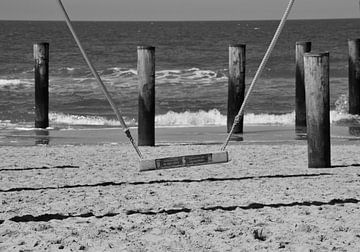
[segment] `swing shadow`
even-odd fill
[[[0,169],[0,173],[2,171],[15,171],[15,172],[19,171],[36,170],[42,170],[59,169],[72,169],[81,168],[78,166],[66,165],[62,165],[60,166],[56,166],[50,167],[46,166],[38,167],[34,167],[20,168],[16,169],[6,168]]]
[[[224,211],[229,212],[234,211],[238,209],[245,210],[254,210],[266,208],[266,207],[273,208],[305,206],[309,207],[314,206],[334,206],[336,205],[343,206],[346,204],[356,204],[360,203],[360,199],[350,198],[345,199],[332,199],[328,201],[310,201],[283,203],[273,203],[269,204],[259,203],[251,203],[248,205],[219,206],[202,207],[195,209],[188,208],[184,207],[185,208],[162,209],[157,211],[149,210],[143,210],[139,209],[135,210],[128,210],[124,213],[129,216],[137,214],[154,216],[155,215],[164,214],[171,215],[181,213],[189,213],[199,211]],[[36,216],[31,215],[15,216],[8,220],[18,223],[35,222],[48,222],[54,220],[63,220],[71,218],[87,218],[94,217],[100,219],[107,217],[113,217],[123,214],[114,212],[101,215],[96,215],[91,212],[77,215],[53,214],[44,214]],[[4,220],[0,220],[0,226],[6,221]]]
[[[140,185],[165,184],[172,183],[193,183],[214,182],[237,181],[249,180],[256,179],[262,179],[295,178],[310,178],[324,176],[333,176],[333,173],[315,173],[313,174],[307,174],[273,175],[254,176],[240,177],[231,177],[219,178],[213,177],[201,179],[169,179],[159,180],[145,181],[123,182],[106,182],[91,184],[85,184],[69,185],[50,187],[23,187],[13,188],[2,190],[0,188],[0,193],[7,193],[25,191],[35,191],[50,190],[65,189],[84,188],[101,187],[116,186],[131,185],[135,186]]]
[[[356,204],[360,203],[360,200],[353,198],[346,199],[333,199],[329,201],[325,202],[321,201],[306,201],[302,202],[280,203],[265,204],[261,203],[251,203],[248,205],[241,206],[237,205],[231,206],[221,206],[202,207],[199,209],[182,208],[176,209],[163,209],[158,211],[146,210],[129,210],[125,213],[128,215],[140,214],[145,215],[151,215],[166,214],[170,215],[180,213],[188,213],[194,211],[200,210],[207,211],[215,211],[219,210],[224,211],[234,211],[238,209],[247,210],[252,210],[261,209],[266,207],[273,208],[289,207],[304,206],[331,206],[338,205],[342,206],[345,204]]]
[[[348,165],[331,165],[330,169],[331,168],[345,168],[356,167],[360,167],[360,164],[352,164]]]

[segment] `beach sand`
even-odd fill
[[[291,140],[287,141],[256,141],[232,142],[228,148],[231,159],[230,163],[140,173],[138,159],[130,145],[125,143],[62,144],[31,146],[0,146],[1,165],[0,171],[0,251],[218,251],[357,251],[360,247],[360,146],[357,141],[332,141],[332,169],[307,169],[307,148],[306,141]],[[204,144],[188,144],[184,141],[167,140],[154,147],[140,147],[146,157],[150,158],[219,151],[222,135]]]

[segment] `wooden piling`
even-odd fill
[[[349,114],[356,114],[360,115],[360,39],[356,39],[352,40],[348,40],[349,57],[348,64],[348,74],[349,74],[348,78],[349,96],[348,100],[349,108]]]
[[[234,44],[229,46],[229,67],[228,90],[228,97],[227,120],[227,132],[229,133],[232,127],[235,118],[239,111],[244,99],[245,89],[245,75],[246,53],[246,44]],[[243,133],[243,116],[235,127],[234,133]]]
[[[299,41],[301,42],[296,42],[296,63],[295,76],[296,74],[295,83],[295,94],[296,92],[295,99],[295,132],[301,134],[306,133],[306,108],[305,95],[304,72],[304,54],[311,51],[311,42]]]
[[[138,58],[137,67],[139,83],[138,115],[138,146],[155,146],[155,47],[149,46],[138,46],[137,49]]]
[[[33,46],[35,65],[35,128],[47,128],[49,125],[49,119],[48,115],[49,109],[49,52],[49,43],[38,43]]]
[[[307,133],[308,145],[308,168],[326,168],[331,167],[330,153],[330,114],[329,91],[329,53],[313,54],[315,53],[306,53],[304,57],[306,106]]]

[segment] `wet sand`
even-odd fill
[[[307,150],[306,141],[290,139],[279,141],[252,140],[231,143],[228,149],[231,159],[230,163],[139,173],[137,155],[126,142],[115,144],[116,138],[106,143],[95,143],[95,139],[87,131],[91,144],[56,144],[32,146],[0,146],[1,165],[0,171],[0,251],[154,251],[357,251],[360,246],[360,164],[358,140],[333,137],[332,152],[332,168],[322,169],[307,169]],[[191,135],[194,129],[184,131],[178,130],[178,137],[172,132],[173,140],[164,138],[156,147],[140,147],[146,157],[150,158],[218,151],[223,134],[209,139],[205,133],[197,139]],[[193,144],[202,137],[207,138],[207,143]],[[57,142],[56,137],[49,142]]]
[[[129,144],[121,128],[105,128],[101,127],[97,128],[92,127],[83,128],[79,128],[39,130],[1,130],[0,135],[0,146],[33,146],[38,144],[59,145],[78,145],[109,144],[113,143],[120,144]],[[225,140],[227,135],[225,126],[215,126],[213,127],[168,127],[156,128],[156,145],[187,144],[222,144]],[[244,134],[236,134],[232,137],[233,142],[241,142],[242,144],[253,143],[294,143],[298,140],[305,140],[303,137],[296,135],[293,126],[275,125],[244,125]],[[360,141],[360,127],[349,127],[337,126],[331,125],[331,132],[332,142],[352,143]],[[131,128],[132,137],[137,141],[137,128]]]

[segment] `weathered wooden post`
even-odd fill
[[[155,146],[155,47],[149,46],[137,46],[138,59],[137,68],[138,73],[139,85],[138,115],[138,146]]]
[[[349,74],[348,78],[349,92],[349,97],[348,101],[349,107],[349,114],[359,114],[360,116],[360,39],[356,39],[354,40],[348,40],[349,56],[349,64],[348,68]]]
[[[295,91],[296,95],[295,102],[296,106],[295,107],[295,133],[306,133],[306,108],[305,95],[304,72],[304,54],[311,51],[311,42],[299,41],[301,42],[296,42],[296,67],[295,72],[296,76],[295,81]]]
[[[234,44],[229,46],[229,67],[228,90],[228,98],[227,121],[227,132],[229,133],[232,127],[235,117],[238,113],[242,104],[244,99],[245,89],[245,75],[246,53],[246,44]],[[243,116],[234,129],[234,133],[243,133]]]
[[[35,71],[35,128],[47,128],[49,125],[48,110],[49,112],[49,93],[48,89],[49,85],[49,43],[38,43],[34,44],[33,51],[34,49]]]
[[[330,114],[329,91],[329,52],[320,54],[310,53],[306,53],[304,57],[305,76],[306,110],[307,128],[308,150],[308,168],[326,168],[331,167],[330,153]]]

